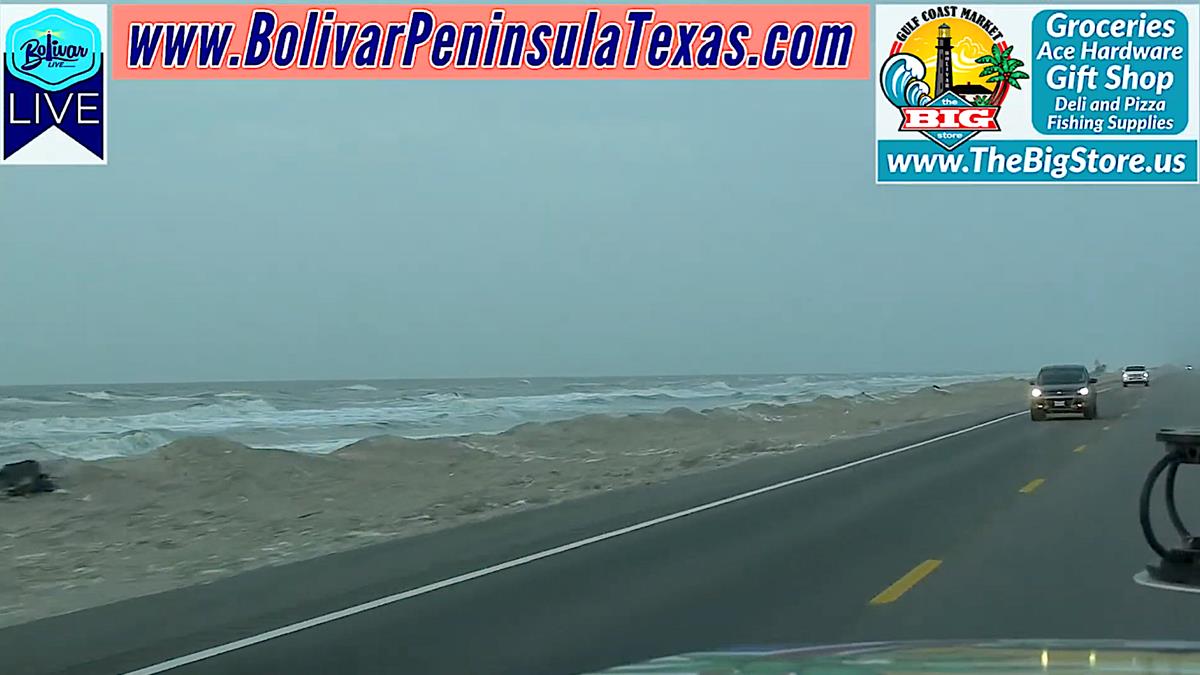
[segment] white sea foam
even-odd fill
[[[102,433],[83,439],[61,442],[49,450],[57,455],[79,459],[90,460],[137,455],[149,452],[170,442],[173,438],[167,434],[155,431],[138,430],[119,433]]]
[[[68,395],[95,401],[115,401],[119,397],[110,391],[102,390],[101,391],[87,392],[67,391]]]
[[[293,442],[274,445],[273,448],[276,449],[315,454],[328,454],[361,440],[361,437],[350,437],[346,438],[338,438],[327,440],[308,442]]]
[[[328,452],[360,438],[383,433],[414,438],[501,432],[523,423],[562,420],[592,414],[662,413],[672,409],[742,408],[755,403],[787,404],[809,401],[821,396],[856,397],[864,394],[887,399],[934,385],[989,379],[996,376],[976,375],[885,375],[698,378],[632,378],[603,382],[505,384],[469,382],[426,383],[423,387],[375,385],[317,386],[271,383],[227,391],[189,391],[182,385],[63,392],[33,399],[22,396],[0,397],[0,459],[12,459],[16,447],[38,447],[57,454],[90,459],[142,453],[169,441],[190,436],[220,436],[259,447],[273,447],[313,453]],[[40,400],[57,396],[66,400]]]
[[[31,399],[16,397],[2,397],[0,400],[0,408],[20,409],[35,406],[62,406],[71,405],[71,402],[62,401]]]

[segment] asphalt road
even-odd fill
[[[1016,406],[912,426],[784,457],[759,460],[649,488],[617,492],[476,524],[0,630],[0,656],[5,672],[126,674],[273,673],[580,674],[666,654],[739,645],[928,638],[1051,638],[1200,639],[1200,597],[1138,587],[1130,578],[1152,559],[1137,526],[1137,495],[1145,474],[1163,450],[1152,437],[1160,427],[1200,425],[1200,375],[1180,373],[1162,377],[1149,389],[1117,387],[1100,395],[1100,419],[1030,422],[1027,413],[935,440],[1020,409]],[[1200,472],[1181,471],[1180,490],[1184,516],[1200,511]],[[682,516],[669,514],[805,475],[791,484]],[[332,620],[327,614],[381,598],[389,603]],[[636,529],[580,545],[571,543],[632,526]],[[487,567],[515,560],[520,562],[490,572]],[[232,650],[228,644],[249,638],[249,644]],[[276,637],[265,632],[291,626]]]

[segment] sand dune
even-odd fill
[[[96,461],[57,461],[48,467],[63,490],[34,498],[0,500],[0,567],[10,572],[0,577],[0,626],[217,578],[256,567],[292,561],[484,518],[509,510],[548,504],[597,491],[659,481],[685,472],[700,471],[765,454],[795,451],[839,437],[860,435],[919,421],[1003,404],[1022,405],[1025,385],[1017,379],[934,388],[891,399],[822,397],[808,403],[777,406],[758,403],[742,409],[686,410],[620,417],[593,415],[560,422],[522,425],[501,434],[418,440],[384,436],[359,441],[327,456],[257,449],[217,438],[179,440],[144,456]]]

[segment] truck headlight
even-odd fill
[[[1081,395],[1085,396],[1089,394],[1089,388],[1085,386],[1086,387],[1083,387],[1078,390],[1078,394]]]
[[[1034,387],[1031,391],[1031,396],[1034,398],[1038,398],[1042,396],[1042,391],[1038,388]]]

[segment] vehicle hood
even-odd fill
[[[805,647],[745,648],[684,654],[616,668],[591,675],[791,675],[866,675],[992,673],[1011,675],[1019,673],[1094,673],[1116,670],[1135,673],[1169,673],[1180,675],[1200,673],[1200,642],[1084,640],[1002,640],[998,641],[876,642]]]
[[[1092,386],[1085,380],[1079,382],[1062,384],[1036,384],[1035,387],[1043,390],[1044,391],[1068,391],[1073,392],[1084,386]]]

